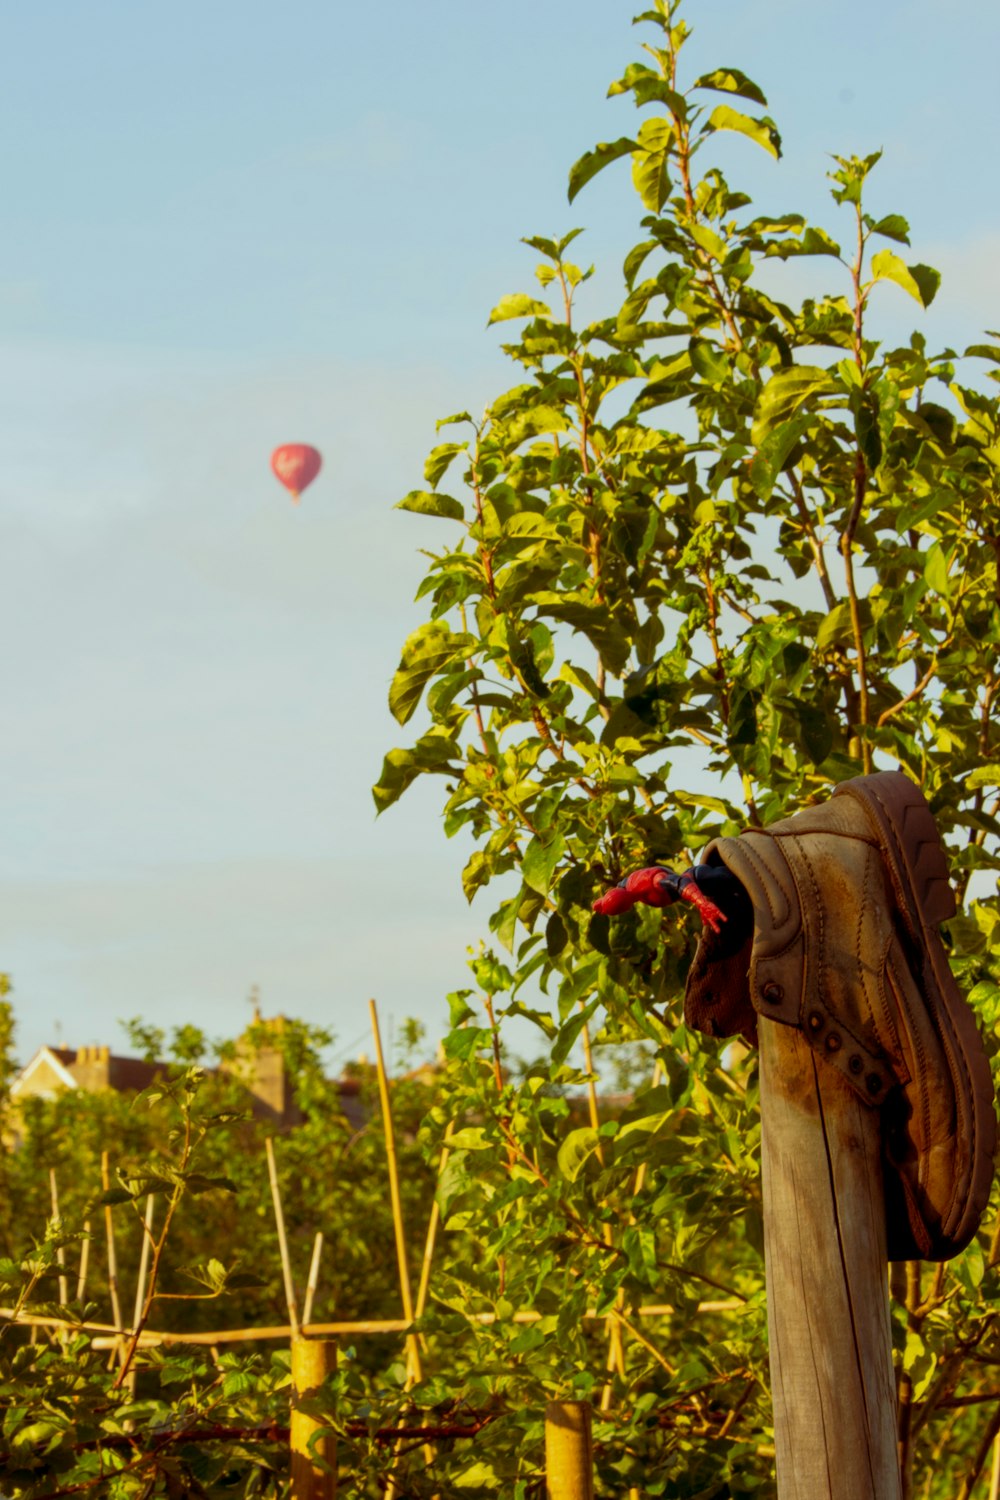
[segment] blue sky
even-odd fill
[[[23,1057],[44,1041],[120,1041],[115,1018],[140,1014],[167,1026],[193,1020],[220,1036],[243,1026],[249,985],[260,984],[264,1006],[333,1026],[344,1048],[364,1046],[366,998],[374,993],[386,1018],[416,1014],[440,1032],[445,991],[464,983],[464,953],[484,924],[460,895],[461,852],[437,828],[437,788],[417,789],[376,824],[368,791],[387,747],[404,740],[384,705],[400,642],[420,617],[411,601],[430,524],[390,508],[419,478],[437,415],[479,406],[510,381],[486,316],[500,295],[529,285],[534,259],[518,237],[587,225],[580,253],[598,264],[591,306],[606,306],[639,220],[626,169],[608,171],[569,208],[565,174],[584,149],[634,127],[632,106],[603,95],[635,50],[630,6],[610,0],[340,4],[325,0],[178,0],[168,6],[59,0],[5,9],[0,52],[0,334],[0,540],[3,555],[0,770],[0,964],[14,979]],[[915,255],[945,273],[928,336],[961,344],[1000,324],[999,11],[993,0],[955,0],[946,23],[926,0],[807,5],[800,0],[690,0],[691,68],[739,65],[763,86],[786,143],[780,165],[735,137],[719,152],[726,171],[770,210],[800,210],[835,228],[824,180],[829,152],[886,151],[873,183],[874,207],[910,217]],[[321,447],[326,469],[298,510],[287,503],[267,469],[271,447],[295,439]],[[904,333],[917,310],[887,289],[885,331]]]

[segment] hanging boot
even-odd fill
[[[757,1016],[799,1028],[825,1067],[835,1067],[866,1104],[882,1112],[889,1258],[944,1260],[959,1253],[974,1237],[989,1197],[997,1135],[992,1078],[974,1015],[953,978],[936,926],[956,912],[946,859],[932,814],[918,787],[901,772],[882,772],[843,783],[826,803],[767,827],[714,841],[703,856],[707,865],[723,865],[739,880],[754,905],[754,932],[736,954],[726,950],[709,927],[704,930],[687,983],[685,1010],[689,1024],[711,1035],[754,1034]]]

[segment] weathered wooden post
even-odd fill
[[[687,1023],[714,1037],[740,1034],[760,1045],[764,1228],[777,1477],[780,1500],[901,1500],[886,1259],[947,1260],[975,1236],[989,1197],[997,1132],[990,1070],[974,1015],[956,985],[937,927],[956,912],[945,853],[930,808],[916,784],[902,772],[877,772],[842,783],[823,804],[709,844],[702,863],[681,875],[655,867],[635,872],[594,904],[600,912],[621,913],[640,900],[659,907],[686,899],[698,908],[705,927],[685,988]]]
[[[760,1025],[762,1164],[769,1343],[778,1486],[781,1500],[899,1500],[901,1490],[896,1441],[896,1406],[892,1356],[879,1121],[833,1068],[824,1068],[799,1032],[762,1018]]]
[[[319,1420],[299,1409],[299,1401],[314,1396],[324,1381],[336,1369],[336,1345],[334,1341],[296,1336],[292,1338],[292,1404],[290,1442],[291,1454],[291,1500],[337,1500],[336,1436],[328,1430],[311,1445],[310,1440],[324,1426]]]
[[[591,1406],[587,1401],[552,1401],[547,1404],[545,1418],[545,1451],[546,1493],[549,1500],[594,1500]]]

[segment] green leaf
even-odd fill
[[[421,514],[457,520],[464,520],[464,508],[459,500],[443,493],[416,490],[409,492],[394,508]]]
[[[691,339],[689,347],[692,368],[707,384],[719,385],[730,379],[732,373],[730,363],[726,356],[715,344],[703,339]]]
[[[568,198],[571,203],[582,187],[609,164],[629,154],[637,149],[637,142],[628,137],[621,137],[617,141],[600,143],[592,150],[584,154],[572,167],[569,175]]]
[[[450,1486],[456,1490],[477,1489],[480,1494],[498,1493],[502,1477],[491,1463],[477,1462],[463,1469],[449,1480]]]
[[[551,886],[553,873],[565,850],[565,840],[560,833],[544,842],[537,836],[533,837],[525,850],[521,865],[521,873],[525,884],[542,896],[548,895]]]
[[[850,606],[848,601],[842,601],[829,612],[819,626],[816,637],[816,646],[818,650],[824,650],[838,641],[850,636],[852,628]]]
[[[575,1181],[586,1164],[599,1148],[600,1140],[598,1131],[589,1127],[572,1130],[562,1142],[557,1153],[557,1164],[560,1172],[568,1181]]]
[[[767,100],[760,87],[737,68],[719,68],[696,78],[693,88],[706,88],[729,93],[751,100],[766,108]]]
[[[729,130],[743,134],[755,142],[777,159],[781,154],[781,138],[772,121],[765,117],[757,119],[737,111],[726,105],[720,105],[713,112],[704,128],[705,133],[713,131]]]
[[[389,689],[389,708],[400,724],[409,720],[419,703],[425,687],[432,677],[456,659],[460,660],[476,643],[471,635],[453,633],[443,621],[431,621],[421,626],[410,635],[404,645],[400,662]]]
[[[866,223],[871,232],[904,244],[909,244],[909,223],[902,215],[888,215],[877,221],[871,221],[866,217]]]
[[[906,291],[925,308],[931,305],[940,283],[940,273],[928,266],[921,264],[908,265],[896,254],[888,250],[882,250],[874,255],[871,263],[872,283],[885,280],[894,282]]]
[[[441,727],[435,727],[420,739],[412,749],[392,749],[385,756],[380,777],[372,791],[377,810],[381,812],[396,802],[418,776],[425,774],[451,774],[455,772],[453,762],[460,754],[459,747],[450,733]]]
[[[675,127],[669,119],[658,117],[644,121],[638,133],[638,145],[633,155],[632,180],[644,206],[658,215],[667,199],[670,188],[668,166]]]
[[[859,447],[869,472],[874,473],[881,463],[883,451],[881,431],[879,421],[879,403],[876,394],[870,389],[864,391],[857,401],[855,413],[855,430]]]
[[[928,551],[924,567],[924,577],[929,588],[942,597],[948,597],[951,590],[951,580],[949,574],[950,559],[939,542],[935,542]]]
[[[763,500],[768,499],[773,491],[778,475],[784,468],[791,452],[809,429],[814,419],[812,413],[796,417],[779,425],[767,435],[751,463],[750,470],[751,483],[758,497]]]
[[[584,1027],[594,1015],[600,1002],[596,997],[581,1010],[573,1014],[560,1028],[551,1052],[551,1063],[554,1068],[562,1067],[578,1040]]]
[[[790,235],[769,244],[766,251],[767,257],[777,257],[785,260],[798,256],[827,255],[837,258],[841,255],[841,248],[824,229],[809,227],[805,228],[800,238]]]
[[[468,442],[441,444],[432,449],[425,462],[424,473],[426,481],[430,484],[432,489],[436,489],[439,482],[455,457],[459,454],[468,450]]]
[[[525,317],[535,317],[552,318],[552,311],[548,304],[525,293],[515,293],[502,298],[490,313],[487,326],[503,321]]]
[[[796,365],[777,371],[768,381],[759,400],[752,430],[752,440],[759,450],[771,430],[792,418],[803,404],[814,396],[832,391],[834,387],[830,372],[824,368]]]
[[[495,1143],[484,1127],[475,1126],[461,1129],[451,1137],[449,1143],[450,1149],[457,1150],[481,1150],[491,1148]]]
[[[985,786],[1000,787],[1000,763],[989,763],[973,770],[966,780],[965,785],[967,789],[974,790]]]

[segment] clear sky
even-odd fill
[[[580,253],[597,262],[593,307],[606,305],[639,219],[624,163],[566,206],[566,171],[585,148],[634,128],[632,105],[604,93],[638,46],[622,0],[383,0],[377,7],[323,0],[44,1],[0,10],[0,333],[0,641],[0,967],[13,975],[23,1058],[43,1042],[122,1044],[115,1019],[138,1014],[167,1026],[192,1020],[223,1036],[245,1024],[248,987],[259,983],[264,1007],[332,1026],[346,1052],[365,1046],[367,996],[376,995],[386,1018],[417,1015],[439,1034],[446,991],[465,982],[464,953],[486,922],[460,895],[462,851],[439,833],[436,788],[416,789],[376,824],[369,791],[387,747],[406,741],[384,705],[400,642],[421,616],[411,601],[431,523],[390,509],[420,479],[436,416],[483,403],[510,382],[485,318],[501,294],[528,287],[535,258],[518,237],[588,226]],[[1000,323],[999,10],[995,0],[954,0],[947,13],[926,1],[689,0],[692,66],[738,65],[763,86],[786,143],[780,165],[740,138],[725,142],[724,168],[769,210],[798,210],[835,225],[824,182],[828,152],[886,151],[873,183],[875,208],[910,217],[915,255],[945,273],[927,333],[959,344]],[[326,467],[298,510],[288,503],[267,469],[271,448],[294,439],[318,445]],[[885,318],[901,330],[918,310],[893,288]]]

